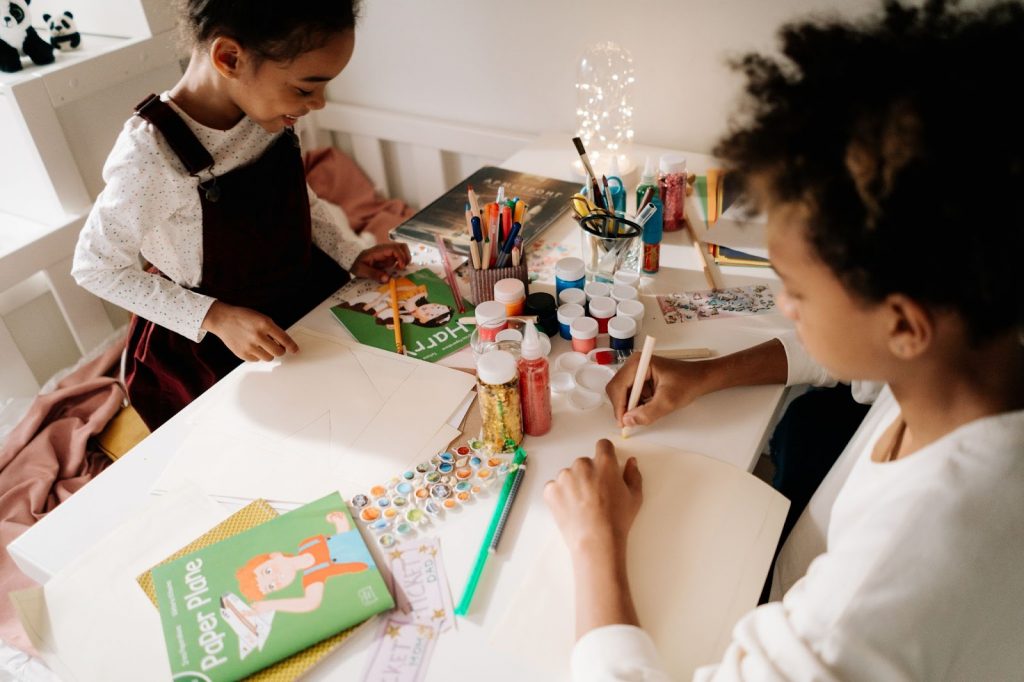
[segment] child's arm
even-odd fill
[[[334,524],[337,533],[343,533],[351,530],[351,525],[348,517],[344,512],[338,511],[331,512],[326,515],[326,520],[330,523]]]
[[[579,458],[568,469],[564,469],[544,487],[544,498],[551,510],[572,556],[575,592],[577,638],[598,627],[616,624],[638,625],[638,618],[631,597],[626,570],[626,546],[628,534],[642,501],[642,480],[635,459],[630,459],[621,473],[612,443],[606,440],[597,442],[595,458]]]
[[[390,242],[364,249],[361,243],[347,239],[345,233],[331,217],[324,204],[311,189],[308,189],[312,226],[313,241],[319,248],[345,268],[354,276],[372,279],[383,282],[388,281],[390,269],[404,269],[412,259],[407,244]]]
[[[295,613],[305,613],[314,610],[319,607],[323,597],[325,587],[323,582],[317,582],[311,584],[307,587],[303,596],[298,598],[272,599],[257,601],[250,604],[257,613],[267,613],[273,611],[279,611]]]

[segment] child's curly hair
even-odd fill
[[[781,30],[783,59],[750,53],[732,64],[747,76],[745,107],[715,150],[744,179],[759,177],[773,200],[803,203],[809,210],[808,238],[818,255],[851,292],[876,303],[891,293],[901,292],[934,309],[955,311],[964,319],[975,343],[1023,326],[1024,293],[1016,262],[1024,255],[1024,98],[1014,94],[1017,70],[1024,65],[1024,5],[1006,2],[966,11],[945,0],[929,0],[920,8],[889,0],[881,16],[867,22],[815,21],[790,24]]]

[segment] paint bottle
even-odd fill
[[[582,305],[572,303],[568,303],[558,307],[557,316],[561,337],[567,340],[571,340],[571,324],[575,319],[584,317],[585,311]]]
[[[585,285],[585,265],[583,259],[572,257],[569,257],[558,260],[555,267],[555,273],[556,295],[561,293],[564,289],[571,288],[583,289]]]
[[[493,350],[482,354],[477,363],[477,391],[482,421],[481,440],[495,452],[506,452],[506,441],[510,439],[517,446],[523,439],[519,376],[515,358],[507,351]]]
[[[620,269],[615,272],[613,276],[613,285],[626,285],[638,289],[640,285],[640,281],[641,277],[639,273],[630,270]]]
[[[645,166],[641,178],[641,184],[637,187],[636,198],[638,211],[649,188],[652,192],[649,201],[655,206],[655,212],[648,221],[644,224],[642,237],[643,251],[641,262],[641,270],[647,274],[655,274],[659,271],[660,251],[660,246],[662,239],[663,209],[653,165],[652,160],[648,155],[645,162]]]
[[[575,303],[585,307],[586,301],[586,295],[583,289],[571,288],[565,288],[558,295],[558,301],[560,306],[569,303]]]
[[[629,317],[635,320],[637,333],[642,329],[645,312],[645,306],[641,300],[626,300],[618,303],[617,308],[617,315]]]
[[[507,278],[496,281],[493,290],[494,296],[494,300],[505,305],[506,315],[510,317],[522,316],[526,297],[525,286],[521,280],[514,278]]]
[[[584,288],[587,301],[584,307],[589,312],[589,304],[592,299],[596,297],[610,297],[611,291],[610,285],[604,282],[591,281],[587,283]]]
[[[496,301],[486,301],[476,306],[475,315],[479,337],[481,341],[493,342],[497,333],[508,327],[506,306]]]
[[[624,215],[626,208],[626,194],[625,187],[619,174],[618,158],[617,154],[613,154],[610,161],[607,176],[608,188],[611,195],[614,212],[620,215]]]
[[[596,347],[596,340],[598,333],[598,321],[590,317],[578,317],[571,322],[570,329],[572,340],[572,347],[574,351],[585,354],[592,350]]]
[[[611,292],[611,297],[618,303],[627,300],[637,300],[639,297],[638,291],[635,287],[623,284],[617,284],[612,287]]]
[[[558,332],[557,305],[553,296],[545,292],[534,292],[526,297],[525,310],[526,315],[536,316],[538,329],[550,337]],[[578,289],[570,289],[567,291],[576,291],[583,295],[582,291]]]
[[[552,422],[549,365],[543,354],[537,330],[533,324],[527,324],[521,348],[521,354],[518,364],[520,392],[524,432],[528,435],[535,436],[545,435],[550,429]]]
[[[634,348],[634,341],[637,331],[636,323],[633,318],[625,316],[616,316],[608,322],[609,345],[614,350],[626,353],[632,352]]]
[[[679,154],[664,154],[659,159],[658,190],[663,209],[662,220],[662,227],[665,232],[681,231],[685,226],[686,214],[685,209],[687,176],[686,157]]]
[[[617,304],[615,300],[609,297],[602,296],[591,298],[589,305],[589,315],[598,322],[598,333],[607,333],[608,327],[608,321],[615,316]]]

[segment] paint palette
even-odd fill
[[[491,487],[511,471],[511,455],[506,453],[493,453],[482,441],[471,440],[467,444],[444,451],[390,479],[387,483],[373,486],[365,493],[354,495],[349,501],[353,516],[375,535],[378,543],[385,548],[413,535],[422,527],[474,502],[478,497],[486,495]]]

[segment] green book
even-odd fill
[[[464,300],[464,313],[458,312],[455,300],[446,282],[428,268],[397,277],[397,286],[403,341],[408,356],[432,363],[464,347],[469,343],[472,326],[462,326],[461,319],[474,316],[475,308]],[[334,296],[337,302],[331,309],[332,313],[360,343],[390,351],[396,351],[389,285],[365,279],[351,281]]]
[[[340,494],[334,493],[251,529],[153,569],[152,573],[171,669],[176,680],[216,681],[240,679],[394,606],[393,599]]]

